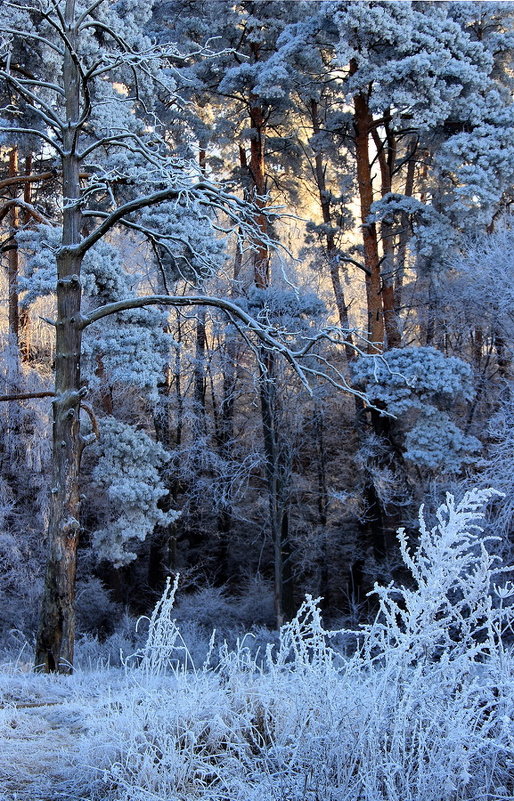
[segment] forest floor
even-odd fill
[[[92,735],[97,728],[97,711],[109,692],[117,673],[106,673],[76,674],[72,677],[35,675],[23,670],[7,670],[0,670],[0,801],[76,801],[81,797],[80,788],[90,785],[94,769],[85,765],[84,754]]]

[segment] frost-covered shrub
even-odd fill
[[[147,643],[128,669],[126,689],[105,701],[97,734],[91,739],[88,764],[97,763],[102,781],[97,797],[114,801],[171,800],[234,801],[360,799],[364,801],[457,801],[478,797],[511,797],[514,760],[514,658],[501,639],[504,630],[513,624],[512,586],[495,587],[501,567],[489,552],[479,524],[484,506],[493,491],[472,491],[458,503],[451,495],[437,513],[437,524],[429,530],[421,513],[419,541],[411,549],[403,532],[399,533],[405,568],[411,573],[411,586],[375,587],[381,605],[376,621],[358,632],[336,632],[325,630],[316,600],[307,597],[296,618],[282,629],[277,646],[257,655],[243,637],[234,648],[222,647],[217,657],[192,671],[179,657],[183,646],[172,612],[174,590],[168,586],[152,617]],[[343,634],[358,643],[352,654],[345,656],[336,645]]]
[[[237,596],[229,595],[221,587],[205,587],[191,594],[179,596],[177,600],[176,611],[177,621],[192,621],[210,631],[214,628],[225,632],[232,628],[240,628],[256,625],[266,625],[273,626],[274,622],[273,593],[272,586],[260,578],[253,578],[240,592]]]
[[[95,486],[104,492],[108,500],[108,511],[103,525],[93,533],[93,547],[98,558],[108,560],[116,566],[127,564],[137,558],[133,548],[137,541],[143,541],[153,530],[156,525],[165,525],[174,522],[180,514],[175,511],[163,512],[158,506],[158,502],[168,491],[163,485],[159,472],[169,459],[163,447],[148,436],[145,432],[111,417],[101,419],[101,437],[95,448],[100,456],[92,472],[92,479]]]
[[[477,524],[485,516],[481,510],[485,503],[499,493],[489,489],[468,491],[460,502],[447,494],[446,502],[436,513],[437,523],[431,530],[426,525],[421,507],[419,518],[419,537],[414,547],[410,547],[404,529],[398,531],[402,558],[414,582],[414,588],[375,585],[374,593],[379,597],[380,609],[375,623],[365,629],[365,649],[368,654],[376,653],[387,659],[406,656],[411,662],[430,663],[436,658],[450,661],[463,657],[473,662],[485,654],[495,653],[501,646],[501,635],[507,623],[514,621],[513,610],[494,603],[496,576],[509,569],[498,564],[500,559],[489,552],[487,545],[496,538],[483,536],[483,528]],[[514,588],[508,585],[505,597],[512,596]]]
[[[470,366],[457,357],[447,357],[433,347],[391,349],[379,357],[365,356],[357,360],[353,370],[354,381],[363,388],[371,402],[394,416],[401,418],[405,429],[405,457],[422,468],[429,470],[439,470],[449,473],[456,472],[480,450],[481,444],[477,438],[466,434],[453,422],[450,416],[444,409],[457,401],[469,401],[474,397],[473,376]]]

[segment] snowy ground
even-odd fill
[[[14,670],[5,668],[0,674],[0,799],[14,801],[55,801],[59,799],[74,801],[81,797],[80,790],[91,784],[92,772],[84,762],[84,754],[93,731],[98,731],[97,711],[117,681],[116,672],[97,674],[77,674],[72,677],[34,675],[21,665]]]

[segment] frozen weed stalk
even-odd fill
[[[499,645],[500,634],[511,613],[510,607],[493,606],[494,577],[512,568],[498,565],[500,559],[489,552],[486,546],[499,538],[483,536],[482,529],[476,522],[484,517],[481,509],[492,497],[502,495],[493,489],[475,490],[466,493],[458,504],[452,495],[447,495],[446,503],[437,510],[437,525],[428,530],[421,506],[419,518],[419,539],[413,553],[409,548],[405,531],[401,528],[398,533],[402,558],[414,581],[413,588],[375,585],[374,592],[379,598],[379,612],[373,625],[366,628],[365,644],[367,659],[375,652],[382,658],[393,652],[396,658],[401,655],[413,662],[430,662],[446,654],[451,661],[461,656],[473,660],[483,655],[495,653]]]
[[[129,656],[125,662],[126,667],[135,666],[138,674],[147,680],[156,679],[170,671],[175,672],[182,666],[185,671],[189,666],[194,669],[192,662],[189,657],[188,651],[172,613],[180,576],[176,574],[172,585],[170,576],[166,580],[165,587],[161,597],[155,606],[150,618],[143,616],[139,618],[137,626],[144,621],[148,621],[148,632],[145,645],[133,654]]]

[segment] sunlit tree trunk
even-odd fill
[[[343,286],[341,281],[340,270],[337,248],[334,235],[330,230],[325,235],[327,258],[333,291],[340,324],[341,328],[348,330],[350,328],[348,314],[348,308],[346,304]],[[325,225],[329,226],[333,225],[329,195],[326,183],[326,165],[323,159],[323,154],[316,149],[315,158],[315,175],[323,221]],[[320,125],[318,105],[316,101],[312,99],[310,107],[311,119],[314,135],[319,134],[320,130]],[[349,364],[355,357],[355,351],[352,347],[352,335],[346,334],[345,354]]]
[[[369,137],[373,122],[366,95],[359,94],[354,97],[354,127],[357,176],[364,258],[364,262],[366,269],[366,290],[368,329],[370,344],[368,348],[369,352],[379,352],[383,349],[385,333],[382,307],[380,261],[376,224],[368,222],[373,200],[373,188],[369,146]],[[356,62],[351,61],[351,70],[356,71],[357,67]]]
[[[380,271],[382,282],[381,291],[386,341],[388,349],[400,346],[401,338],[395,300],[394,279],[395,273],[394,232],[393,225],[385,219],[381,221],[381,235],[383,255]],[[395,166],[397,145],[395,137],[390,127],[390,112],[388,109],[384,116],[385,139],[382,141],[375,126],[371,129],[376,148],[381,178],[381,196],[384,197],[392,191],[393,170]]]

